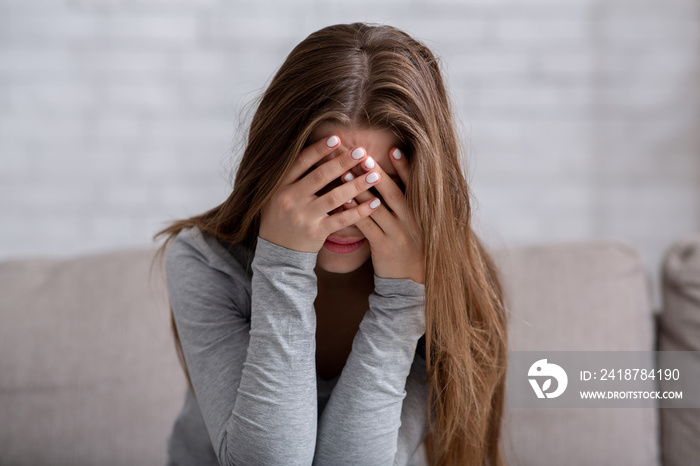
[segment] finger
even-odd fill
[[[352,181],[355,177],[355,176],[352,171],[353,170],[350,170],[342,175],[341,177],[341,181],[342,183],[346,183]],[[350,208],[354,207],[358,205],[358,201],[357,203],[354,198],[349,200],[343,204],[343,206],[346,210]],[[367,191],[363,192],[367,194]]]
[[[322,222],[324,230],[328,234],[332,233],[362,221],[368,220],[369,217],[381,203],[378,198],[373,198],[371,200],[364,202],[351,209],[329,215]],[[369,222],[374,223],[370,218]]]
[[[390,159],[392,164],[396,170],[401,180],[406,187],[408,182],[409,176],[409,171],[408,162],[405,155],[399,148],[395,148],[392,150],[390,150]]]
[[[350,208],[355,206],[363,202],[370,200],[376,196],[369,189],[358,194],[352,199],[346,202],[343,206],[346,208]],[[341,177],[341,181],[344,183],[351,181],[356,177],[352,170],[346,173]],[[354,170],[360,167],[357,167],[352,169]],[[362,171],[360,175],[362,175]]]
[[[349,209],[357,206],[358,204],[358,202],[354,199],[350,199],[344,204],[343,205],[344,209],[348,210]]]
[[[390,235],[392,235],[399,230],[398,219],[387,206],[383,203],[377,207],[371,217],[380,227],[385,232]],[[363,202],[373,199],[375,196],[368,190],[360,193],[353,199],[351,199],[344,204],[343,205],[346,210],[354,207]],[[343,181],[347,182],[353,179],[352,173],[348,173],[342,177]]]
[[[378,197],[373,194],[370,190],[368,190],[360,193],[355,196],[354,199],[358,202],[356,203],[361,203],[371,199],[374,197]]]
[[[404,193],[395,181],[369,156],[362,164],[363,170],[370,170],[379,172],[381,176],[381,181],[375,186],[381,196],[384,202],[398,217],[402,219],[406,218],[407,206],[407,202]]]
[[[320,191],[330,183],[336,180],[342,174],[366,159],[367,153],[363,148],[358,147],[354,149],[346,151],[340,155],[323,163],[304,176],[299,182],[299,186],[302,191],[308,193],[316,193]]]
[[[402,228],[398,216],[389,209],[387,207],[386,203],[382,201],[382,204],[375,208],[374,212],[372,213],[370,217],[381,229],[384,233],[392,237],[400,232]]]
[[[386,215],[393,216],[383,203],[375,208],[375,212],[371,214],[370,219],[375,220],[379,219],[379,233],[383,233],[385,231],[384,226],[392,223],[385,218]],[[373,195],[368,190],[360,193],[352,199],[343,204],[345,209],[349,210],[359,205],[358,203],[364,203],[371,202],[375,199],[377,199],[379,203],[381,200]],[[352,172],[346,172],[341,178],[343,182],[350,182],[355,178]],[[367,224],[369,232],[377,231],[369,224]],[[395,229],[391,227],[387,227],[391,233]],[[396,222],[396,218],[392,218],[393,222]]]
[[[329,212],[344,204],[349,200],[356,197],[358,194],[367,190],[374,185],[377,185],[381,180],[381,176],[375,170],[364,176],[356,178],[346,183],[336,187],[314,200],[309,204],[309,208],[317,215]]]
[[[385,235],[385,233],[379,225],[375,222],[371,216],[367,216],[360,219],[353,223],[371,243],[379,244]],[[370,204],[373,200],[361,204],[361,205]],[[379,207],[379,204],[374,210]]]
[[[397,147],[390,149],[390,160],[393,166],[396,170],[404,186],[406,186],[409,180],[409,170],[408,161],[404,153]]]
[[[355,177],[351,169],[350,171],[348,171],[341,176],[341,180],[344,184],[345,183],[352,181]]]
[[[343,207],[353,207],[365,201],[370,200],[375,196],[372,192],[368,191],[363,191],[354,198],[358,202],[350,202],[354,200],[352,199],[345,203]],[[364,174],[363,170],[358,166],[356,166],[341,176],[341,182],[346,183],[351,181],[357,177]]]
[[[294,182],[298,179],[316,163],[337,149],[340,145],[340,141],[339,137],[334,135],[324,139],[318,140],[305,148],[300,152],[284,180],[284,184],[290,184]]]

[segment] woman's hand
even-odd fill
[[[374,171],[381,173],[381,181],[375,185],[383,200],[382,204],[375,208],[371,215],[358,220],[355,224],[369,241],[375,275],[382,278],[408,278],[417,283],[424,284],[424,250],[417,237],[418,229],[403,192],[394,180],[384,172],[376,162],[372,161],[361,165],[363,172]],[[407,160],[398,148],[392,148],[389,158],[404,186],[408,183],[409,172]],[[362,191],[352,203],[346,204],[347,209],[370,202],[374,197],[370,192]],[[349,172],[351,176],[343,175],[343,181],[352,180],[353,174]]]
[[[336,135],[315,142],[302,150],[279,188],[262,211],[259,236],[268,241],[293,250],[304,252],[319,252],[329,234],[358,222],[367,217],[376,210],[369,205],[376,197],[369,195],[359,204],[354,201],[352,206],[330,215],[328,214],[367,190],[381,179],[381,175],[375,170],[350,182],[339,185],[319,196],[316,194],[341,175],[366,159],[367,155],[363,148],[357,148],[343,152],[310,171],[314,165],[340,148],[340,140]]]

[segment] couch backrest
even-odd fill
[[[87,464],[161,465],[165,463],[166,440],[184,398],[186,383],[178,362],[169,329],[169,319],[163,275],[154,268],[153,281],[149,283],[149,270],[153,249],[120,251],[65,260],[37,259],[0,263],[0,428],[0,464]]]
[[[613,241],[598,241],[536,245],[493,251],[502,273],[507,296],[509,343],[509,351],[654,351],[655,330],[648,276],[639,253],[628,245]],[[611,464],[659,465],[658,411],[650,408],[602,408],[592,409],[570,408],[515,408],[506,410],[502,443],[510,465],[553,464],[582,465]],[[648,367],[653,367],[653,359],[649,357]]]
[[[173,345],[164,280],[160,267],[155,267],[152,281],[148,281],[153,249],[119,251],[64,260],[40,259],[0,262],[0,464],[164,464],[167,438],[183,401],[186,385]],[[509,346],[511,350],[651,350],[654,336],[646,274],[637,251],[618,243],[601,241],[502,249],[494,252],[508,295]],[[658,464],[657,412],[649,409],[549,410],[507,409],[503,441],[510,464],[603,464],[614,458],[621,464]]]

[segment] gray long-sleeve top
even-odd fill
[[[419,460],[414,455],[427,434],[428,386],[426,380],[424,339],[424,285],[409,280],[374,277],[375,288],[341,374],[330,381],[316,375],[315,358],[316,317],[314,308],[317,286],[314,270],[317,254],[290,250],[259,238],[253,253],[236,244],[225,244],[193,227],[182,229],[167,249],[165,268],[171,306],[196,397],[187,388],[185,402],[168,441],[168,465],[194,465],[407,465]]]

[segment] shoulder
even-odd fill
[[[166,254],[166,261],[191,260],[195,258],[205,263],[212,268],[225,273],[240,275],[249,275],[250,263],[252,259],[252,253],[241,244],[233,243],[225,243],[194,226],[182,228],[169,245]]]
[[[250,259],[248,251],[240,244],[222,244],[217,238],[203,233],[196,227],[186,227],[181,230],[168,245],[165,256],[165,271],[171,298],[175,295],[187,292],[190,298],[201,295],[224,302],[234,302],[239,309],[246,310],[250,301]]]

